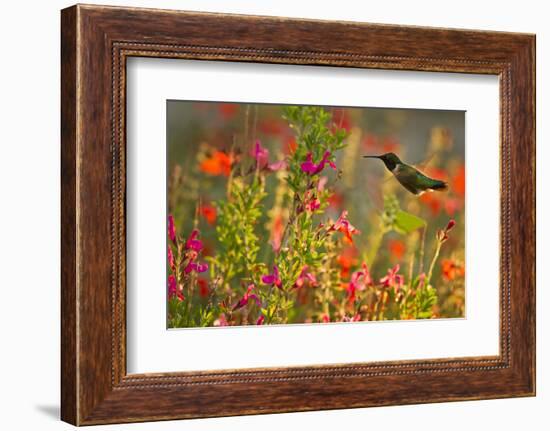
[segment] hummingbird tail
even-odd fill
[[[448,190],[448,185],[447,183],[443,181],[435,180],[433,185],[430,188],[433,190],[440,191],[444,191]]]

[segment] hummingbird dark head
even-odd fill
[[[378,156],[362,156],[365,158],[376,158],[382,160],[388,170],[393,171],[398,164],[402,163],[401,161],[396,154],[392,153],[385,153],[385,154]]]

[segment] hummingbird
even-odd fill
[[[415,168],[402,162],[396,154],[392,153],[388,153],[378,156],[368,155],[362,157],[367,158],[376,158],[382,160],[387,168],[394,176],[398,180],[400,184],[410,192],[416,195],[421,195],[427,191],[431,191],[435,190],[440,191],[444,191],[448,189],[448,186],[446,182],[428,177]]]

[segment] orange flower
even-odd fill
[[[298,146],[296,141],[294,137],[288,137],[285,143],[285,151],[284,149],[285,154],[290,155],[294,154]]]
[[[363,145],[366,150],[372,150],[372,149],[377,147],[378,145],[378,138],[376,135],[372,134],[368,134],[363,140]]]
[[[215,151],[210,158],[203,160],[200,165],[200,170],[205,173],[215,176],[223,175],[227,177],[230,175],[231,170],[232,158],[224,152],[220,151]]]
[[[351,268],[355,266],[358,262],[357,256],[358,254],[357,248],[354,246],[348,246],[343,249],[341,254],[337,258],[337,262],[340,266],[340,273],[342,278],[344,279],[349,277]]]
[[[274,218],[272,223],[270,239],[270,243],[274,251],[278,253],[279,252],[284,231],[284,226],[282,214],[278,213]]]
[[[389,136],[384,138],[382,145],[382,151],[383,153],[394,152],[398,151],[399,147],[399,142],[395,137]]]
[[[200,209],[200,211],[201,215],[205,218],[208,224],[213,225],[215,224],[217,215],[216,208],[210,205],[203,205]]]
[[[393,239],[388,242],[389,251],[396,260],[400,260],[403,256],[406,250],[406,247],[403,241]]]
[[[463,196],[465,195],[465,168],[463,164],[458,170],[457,174],[456,174],[452,180],[452,184],[453,190],[456,194]]]
[[[218,106],[219,111],[223,118],[227,120],[232,118],[237,114],[239,107],[239,105],[232,103],[220,103]]]
[[[445,279],[449,281],[453,280],[459,277],[463,277],[465,274],[465,269],[464,265],[450,259],[443,259],[441,263],[442,274]]]
[[[419,200],[424,204],[429,207],[429,208],[431,212],[434,216],[439,214],[442,208],[442,203],[440,199],[435,195],[432,193],[425,193],[420,196]]]

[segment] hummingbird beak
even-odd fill
[[[379,159],[382,157],[378,156],[368,155],[364,155],[363,158],[375,158]]]

